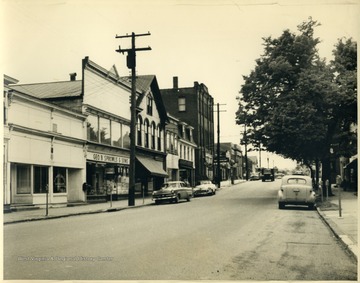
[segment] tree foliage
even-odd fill
[[[307,22],[304,22],[298,26],[298,34],[285,30],[279,38],[264,37],[264,54],[256,62],[254,70],[247,76],[243,76],[244,81],[238,98],[239,108],[236,114],[236,123],[246,125],[249,130],[246,140],[255,145],[263,144],[267,150],[281,155],[285,157],[308,163],[328,156],[330,147],[336,143],[343,152],[351,153],[350,147],[354,147],[356,136],[349,131],[351,124],[357,122],[356,83],[357,70],[356,61],[356,43],[351,40],[343,41],[339,40],[334,51],[334,60],[329,65],[319,57],[317,47],[320,40],[314,37],[314,28],[320,24],[310,18]]]

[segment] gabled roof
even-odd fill
[[[17,85],[9,85],[10,88],[25,94],[36,97],[42,99],[47,99],[56,98],[63,97],[61,98],[68,97],[77,97],[81,96],[82,90],[82,83],[81,79],[76,81],[51,82],[49,83],[40,83]]]
[[[137,76],[136,79],[136,86],[137,92],[141,93],[142,95],[145,91],[145,94],[150,88],[152,83],[155,78],[155,75],[143,75],[141,76]],[[130,77],[122,77],[121,76],[120,81],[126,85],[131,88],[132,86],[132,78]]]

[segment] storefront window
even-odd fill
[[[98,126],[98,118],[97,116],[89,115],[87,119],[88,119],[87,128],[87,139],[91,141],[98,142],[99,142],[98,135],[98,131],[99,127]]]
[[[110,120],[108,120],[104,118],[100,118],[99,122],[100,138],[100,142],[104,144],[109,144],[110,146]]]
[[[34,193],[46,193],[46,191],[48,188],[48,182],[49,180],[48,167],[34,166]]]
[[[111,123],[111,135],[112,145],[115,146],[121,147],[122,146],[121,141],[121,127],[120,123],[113,121]]]
[[[54,167],[53,170],[53,174],[54,180],[53,187],[54,193],[66,193],[66,168],[56,167]]]
[[[122,137],[123,147],[129,149],[130,149],[130,127],[128,125],[124,125],[123,123],[122,128]]]
[[[30,194],[31,192],[31,166],[29,165],[18,165],[17,168],[17,177],[16,175],[17,183],[17,194]]]

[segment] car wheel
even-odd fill
[[[309,206],[308,204],[308,209],[310,210],[314,210],[314,204],[310,204]]]
[[[279,209],[284,209],[285,205],[284,204],[279,202],[278,205]]]
[[[178,203],[179,201],[179,197],[178,194],[174,200],[175,203]]]
[[[190,196],[188,196],[186,200],[188,201],[186,202],[190,202]]]
[[[155,200],[155,204],[157,205],[161,203],[160,202],[159,200]]]
[[[214,190],[213,193],[214,196],[216,194],[216,190]]]

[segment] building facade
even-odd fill
[[[169,176],[167,180],[170,181],[176,181],[181,180],[186,182],[193,186],[195,185],[195,153],[196,145],[193,140],[193,127],[168,114],[169,122],[166,128],[166,139],[167,163],[167,172]]]
[[[22,89],[9,84],[8,76],[5,76],[4,109],[4,185],[4,205],[29,205],[60,204],[79,201],[84,201],[85,197],[82,187],[82,183],[85,177],[85,153],[86,141],[85,137],[86,115],[79,112],[66,109],[40,99],[21,91]]]
[[[83,120],[80,131],[68,133],[75,138],[81,133],[84,141],[81,150],[83,158],[76,158],[84,173],[81,179],[81,186],[77,185],[80,194],[85,194],[84,200],[91,201],[104,201],[112,195],[113,199],[127,196],[129,188],[130,142],[130,104],[131,82],[128,77],[120,77],[115,67],[107,70],[85,57],[82,61],[82,80],[76,80],[76,73],[70,74],[70,80],[62,82],[43,83],[20,85],[13,85],[12,89],[38,99],[38,100],[52,105],[57,109],[66,109],[70,113],[79,113]],[[165,127],[167,117],[155,76],[142,76],[137,78],[136,88],[137,104],[137,115],[136,152],[136,192],[144,194],[161,185],[166,177]],[[77,155],[64,153],[61,157],[68,160],[73,160]],[[61,122],[66,123],[68,119],[62,117]],[[75,128],[69,125],[68,130]]]
[[[137,98],[136,103],[137,112],[136,153],[135,180],[136,178],[135,192],[144,195],[149,195],[153,190],[160,189],[164,181],[168,176],[166,169],[166,152],[165,127],[168,122],[168,118],[160,92],[156,77],[155,75],[145,75],[136,77]],[[121,77],[122,82],[131,88],[131,77]]]
[[[204,84],[196,82],[195,81],[193,87],[184,87],[180,88],[178,85],[178,77],[173,77],[173,88],[169,89],[161,89],[161,93],[167,111],[173,116],[193,127],[193,139],[197,147],[195,150],[195,181],[206,179],[213,180],[214,176],[213,169],[214,143],[214,115],[213,111],[214,101],[207,88]]]
[[[220,167],[221,173],[220,171],[221,180],[230,180],[232,181],[243,178],[243,167],[244,159],[240,145],[235,144],[231,143],[220,143],[220,158],[219,156],[220,163]],[[215,158],[214,163],[217,165],[218,159],[217,161],[217,156],[215,153]],[[215,167],[215,175],[217,175],[217,166]],[[216,149],[218,144],[215,144]]]

